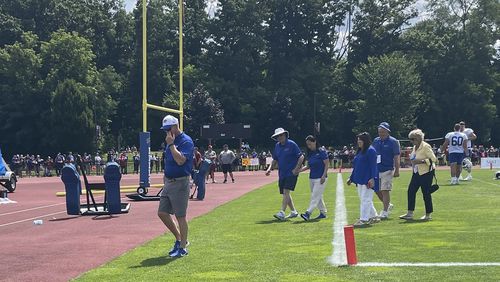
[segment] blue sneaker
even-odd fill
[[[299,216],[303,217],[301,218],[304,219],[306,221],[310,220],[310,213],[307,211]]]
[[[177,253],[178,249],[179,250],[181,242],[177,240],[176,240],[173,247],[169,252],[169,254],[168,252],[169,256],[172,256],[172,254]]]
[[[327,218],[326,214],[322,213],[321,213],[314,219],[317,220]]]
[[[188,252],[186,248],[179,248],[176,252],[170,255],[170,257],[173,257],[178,258],[183,257],[188,255]]]

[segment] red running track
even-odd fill
[[[64,186],[59,178],[24,178],[19,181],[16,192],[8,195],[10,199],[19,202],[15,204],[0,204],[0,281],[66,281],[107,262],[120,255],[164,233],[165,229],[156,215],[158,202],[132,202],[129,213],[112,217],[70,216],[66,214],[64,197],[56,197],[55,192],[64,191]],[[188,211],[189,219],[208,213],[218,206],[241,196],[250,191],[276,180],[276,171],[269,177],[265,177],[263,172],[235,172],[236,184],[208,184],[205,201],[190,201]],[[122,178],[121,185],[133,185],[138,183],[138,175],[127,175]],[[162,182],[162,174],[151,176],[151,182],[155,184]],[[43,225],[33,225],[34,219],[43,219]],[[102,177],[89,177],[90,181],[102,181]],[[151,189],[151,193],[155,193],[156,189]],[[127,201],[126,197],[121,201]]]

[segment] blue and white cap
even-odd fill
[[[388,131],[389,132],[391,132],[389,123],[385,122],[383,122],[377,127],[382,128]]]
[[[178,119],[171,115],[168,115],[163,118],[162,127],[159,129],[166,130],[170,130],[173,125],[178,125],[179,123]]]

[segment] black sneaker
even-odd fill
[[[235,181],[236,180],[232,179],[232,183],[235,183]]]
[[[224,184],[227,183],[227,179],[226,178],[223,182]]]

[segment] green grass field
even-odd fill
[[[329,209],[329,218],[318,222],[304,222],[300,218],[284,222],[274,221],[272,215],[279,209],[280,199],[275,184],[265,186],[190,222],[190,256],[175,260],[167,257],[167,253],[173,242],[170,234],[159,237],[106,264],[83,275],[78,281],[205,281],[209,280],[258,281],[357,281],[365,280],[376,281],[500,281],[500,267],[331,267],[326,260],[332,253],[333,220],[335,197],[336,174],[331,173],[325,195],[326,203]],[[396,218],[406,210],[406,188],[411,173],[405,172],[395,182],[392,201],[395,205],[392,219],[373,226],[355,231],[359,262],[500,262],[500,181],[493,180],[493,172],[475,170],[473,182],[451,187],[446,184],[450,176],[446,170],[438,173],[441,189],[433,195],[435,210],[432,221],[407,223]],[[309,192],[307,174],[302,174],[293,197],[300,212],[308,206]],[[358,199],[355,189],[345,186],[346,201],[349,222],[353,223],[358,216]],[[418,192],[416,216],[423,215],[423,200]],[[161,224],[152,214],[152,224]],[[376,199],[376,206],[379,210],[382,204]]]

